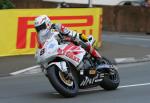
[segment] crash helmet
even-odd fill
[[[36,17],[34,22],[34,26],[37,32],[40,32],[41,30],[50,29],[52,24],[50,18],[46,15],[41,15],[37,17]]]

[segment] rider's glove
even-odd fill
[[[87,42],[88,41],[88,37],[84,34],[79,34],[79,37],[82,41]]]
[[[74,31],[70,31],[68,34],[68,36],[69,36],[75,39],[79,39],[83,41],[83,42],[87,42],[88,41],[88,37],[84,34],[80,34]]]

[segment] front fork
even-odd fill
[[[73,80],[73,78],[72,73],[68,70],[67,63],[65,61],[62,61],[58,62],[53,62],[48,65],[48,67],[52,66],[53,65],[57,66],[62,73],[64,73],[64,74],[67,80],[68,79]],[[46,74],[47,74],[47,73],[46,72]]]
[[[42,69],[42,73],[43,71],[44,73],[47,77],[47,68],[53,65],[57,66],[61,72],[65,73],[66,75],[68,73],[67,66],[65,61],[60,61],[62,62],[53,62],[48,65],[49,66],[45,66],[42,64],[41,63],[40,68]]]
[[[58,67],[60,71],[65,73],[68,72],[66,62],[65,61],[61,61],[59,62],[53,62],[48,65],[49,68],[51,66],[54,65]]]

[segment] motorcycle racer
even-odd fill
[[[70,30],[62,25],[63,24],[55,24],[51,22],[50,18],[46,15],[41,15],[37,17],[36,17],[34,22],[34,26],[37,32],[38,36],[37,35],[38,39],[37,37],[38,41],[38,47],[39,49],[42,48],[42,47],[47,39],[49,38],[51,34],[50,35],[50,31],[54,31],[54,32],[56,31],[60,33],[61,34],[63,35],[61,36],[66,36],[80,40],[82,40],[84,43],[85,41],[86,47],[83,47],[86,51],[90,53],[92,57],[93,57],[97,60],[100,60],[101,57],[99,53],[94,49],[90,43],[88,43],[89,38],[90,40],[90,35],[88,38],[85,34],[81,34],[76,32],[72,30]]]

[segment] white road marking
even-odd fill
[[[131,62],[135,61],[135,58],[133,57],[129,57],[127,58],[115,58],[116,63]]]
[[[150,58],[150,55],[147,55],[148,58]]]
[[[28,71],[41,67],[39,65],[35,65],[37,66],[34,66],[27,68],[14,72],[10,73],[10,75],[15,75]]]
[[[144,83],[142,84],[138,84],[128,85],[120,86],[117,88],[124,88],[137,87],[150,85],[150,83]],[[93,88],[91,89],[87,89],[79,91],[79,93],[89,92],[93,91],[97,91],[101,90],[97,88]],[[55,94],[60,94],[58,92],[54,92],[56,93],[52,93]]]
[[[150,39],[142,38],[132,38],[126,37],[125,39],[138,40],[146,41],[150,41]]]
[[[41,66],[37,65],[35,66],[34,66],[27,68],[14,72],[10,73],[10,75],[17,75],[18,74],[28,72],[26,73],[27,75],[29,71],[29,74],[35,73],[39,73],[40,70],[36,68],[41,68],[39,67]],[[116,58],[114,59],[117,64],[122,63],[128,63],[133,62],[131,63],[138,61],[136,60],[140,61],[139,60],[132,57],[128,57],[126,58]],[[144,58],[140,59],[141,61],[145,60],[149,61],[150,59],[150,55],[146,55],[147,58]]]
[[[150,85],[150,83],[145,83],[141,84],[135,84],[131,85],[119,86],[119,88],[125,88],[134,87],[145,86]]]
[[[21,70],[14,72],[10,73],[10,75],[15,75],[25,72],[29,71],[34,70],[35,73],[35,69],[39,68],[41,66],[37,65],[32,67],[31,67]],[[128,85],[120,86],[117,88],[124,88],[137,87],[150,85],[150,83],[144,83],[142,84],[136,84]],[[96,88],[90,88],[92,89],[87,89],[79,91],[79,93],[85,92],[96,91],[101,90]],[[57,93],[52,93],[55,94],[60,94],[56,92]],[[31,71],[30,74],[32,74]]]
[[[150,59],[150,54],[149,54],[144,57],[140,59],[135,59],[134,57],[120,58],[114,58],[115,62],[119,64],[120,63],[125,63],[136,62],[137,60],[140,61],[141,59],[141,61],[145,60],[149,61]],[[37,66],[34,66],[27,68],[14,72],[10,73],[10,75],[15,75],[26,72],[28,71],[29,73],[29,74],[35,73],[39,73],[39,70],[37,68],[41,67],[39,65],[35,65]],[[35,69],[35,70],[34,71],[34,69]],[[28,73],[27,73],[27,74],[28,74]]]

